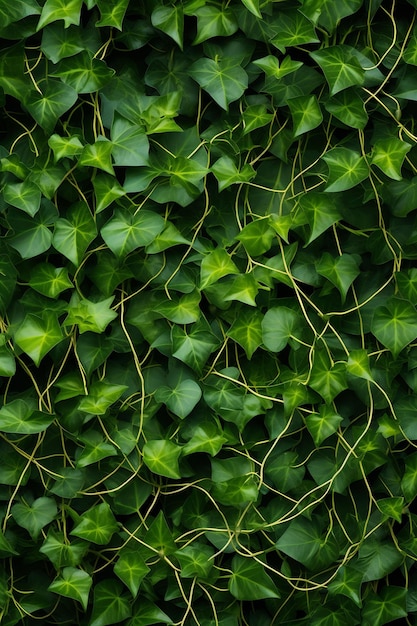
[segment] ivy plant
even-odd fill
[[[417,268],[417,142],[415,118],[417,95],[417,0],[7,0],[0,0],[0,385],[0,622],[6,626],[33,624],[219,626],[382,626],[387,623],[414,624],[417,618]]]

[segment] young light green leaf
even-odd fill
[[[37,27],[38,31],[47,25],[58,20],[64,20],[65,27],[67,28],[72,24],[79,25],[82,0],[47,0],[43,7]]]
[[[27,315],[14,333],[14,341],[24,353],[28,355],[38,367],[44,357],[50,350],[64,339],[64,335],[57,319],[56,314],[50,311],[46,311],[41,317],[30,314]]]
[[[33,289],[46,296],[51,298],[56,299],[59,295],[62,292],[73,287],[72,282],[69,277],[67,268],[62,267],[58,268],[55,267],[49,263],[42,263],[35,265],[31,272],[29,284]]]
[[[93,180],[93,185],[96,202],[96,213],[98,214],[112,204],[116,200],[124,196],[126,191],[123,188],[118,182],[116,178],[106,173],[98,173]]]
[[[226,37],[232,35],[237,31],[238,27],[237,21],[231,8],[224,5],[208,5],[208,4],[199,8],[194,12],[197,17],[197,34],[193,42],[194,46],[214,37]]]
[[[56,162],[63,158],[70,158],[77,156],[81,153],[83,149],[83,145],[80,140],[77,136],[62,137],[57,134],[52,134],[48,140],[48,144],[54,153],[54,158],[55,162]]]
[[[246,164],[239,170],[234,162],[230,157],[224,156],[214,163],[211,169],[217,179],[219,191],[221,191],[233,184],[249,182],[256,174],[253,168],[248,164]]]
[[[130,0],[117,0],[115,3],[114,0],[96,0],[96,3],[100,11],[100,20],[96,22],[96,27],[103,27],[107,26],[115,28],[122,31],[123,20]]]
[[[79,165],[87,166],[100,169],[114,176],[115,174],[112,164],[111,158],[113,147],[112,142],[105,137],[99,136],[93,144],[89,144],[84,147],[78,161]]]
[[[346,376],[346,364],[339,362],[332,365],[327,354],[324,350],[316,350],[308,384],[310,387],[320,394],[327,404],[330,404],[339,393],[348,388]]]
[[[83,299],[74,291],[68,306],[68,315],[64,323],[65,326],[78,325],[78,329],[81,334],[90,331],[94,333],[103,333],[109,323],[117,317],[117,312],[111,309],[111,305],[114,299],[114,295],[106,299],[95,302],[84,298]]]
[[[244,130],[245,135],[252,131],[271,123],[274,118],[274,114],[269,112],[267,106],[264,104],[253,104],[255,105],[250,105],[243,111],[242,119]]]
[[[280,62],[276,56],[272,55],[268,55],[253,62],[253,64],[261,68],[265,72],[266,76],[271,77],[278,80],[294,72],[302,66],[302,62],[298,61],[293,61],[288,55]]]
[[[222,277],[232,274],[238,274],[239,270],[228,253],[224,248],[218,247],[217,248],[202,258],[200,269],[200,289],[203,290],[210,285],[215,283]]]
[[[326,439],[335,433],[343,419],[332,407],[324,404],[320,406],[319,413],[314,413],[308,414],[305,418],[306,425],[317,447]]]
[[[83,607],[84,611],[87,611],[88,599],[90,590],[93,581],[91,576],[86,572],[80,569],[73,567],[65,567],[57,578],[49,585],[48,590],[62,596],[77,600]]]
[[[288,106],[292,115],[294,137],[297,137],[315,128],[321,124],[323,117],[319,103],[315,95],[311,95],[309,96],[301,96],[294,98],[288,99]]]
[[[263,343],[262,326],[263,317],[260,311],[256,310],[248,310],[246,309],[239,312],[230,328],[227,332],[228,336],[244,348],[247,358],[250,359],[255,351]]]
[[[401,180],[402,178],[401,169],[405,158],[412,146],[410,144],[395,137],[392,138],[380,139],[376,141],[372,151],[371,160],[371,164],[375,165],[381,169],[386,175],[395,180]]]
[[[95,544],[104,545],[108,544],[111,538],[118,528],[118,525],[109,505],[106,501],[92,507],[82,514],[79,520],[71,531],[70,534]]]
[[[104,381],[95,381],[90,388],[88,395],[83,397],[78,404],[78,409],[83,412],[89,413],[93,415],[104,415],[111,406],[111,405],[115,403],[128,388],[126,385],[120,385],[114,384]]]
[[[147,467],[156,474],[170,478],[179,479],[181,476],[179,469],[178,462],[182,452],[181,447],[166,439],[148,441],[143,448],[143,460]]]

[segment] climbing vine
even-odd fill
[[[414,503],[417,492],[417,141],[414,115],[417,98],[417,0],[178,0],[0,0],[0,368],[2,403],[0,410],[0,622],[6,626],[18,624],[229,626],[381,626],[388,623],[414,624],[417,612],[417,514]]]

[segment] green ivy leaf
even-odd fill
[[[65,27],[67,28],[72,24],[79,25],[82,0],[47,0],[43,7],[37,27],[37,31],[43,28],[47,25],[58,20],[64,20]]]
[[[85,612],[87,610],[88,600],[90,589],[92,585],[92,577],[86,572],[80,569],[73,567],[65,567],[60,575],[49,585],[48,590],[65,597],[71,598],[80,602]]]
[[[140,555],[135,550],[125,549],[120,552],[120,555],[115,564],[113,570],[118,577],[128,588],[134,598],[137,596],[140,585],[142,581],[150,569]]]
[[[78,408],[80,411],[95,415],[104,415],[107,411],[121,396],[128,387],[125,385],[117,385],[109,383],[105,381],[95,381],[89,389],[88,395],[82,398],[79,403]]]
[[[58,512],[56,504],[54,499],[47,497],[41,497],[34,500],[30,503],[25,501],[20,502],[12,506],[11,512],[17,524],[28,531],[33,539],[36,540],[40,534],[42,529],[54,519]]]
[[[365,108],[365,104],[360,94],[354,86],[346,89],[330,98],[324,105],[326,110],[346,125],[351,128],[363,129],[366,125],[369,119]]]
[[[284,349],[293,333],[297,327],[299,323],[298,315],[295,311],[286,307],[275,307],[268,310],[263,319],[261,324],[262,328],[262,334],[263,342],[266,348],[274,352],[279,352]]]
[[[107,545],[111,538],[118,528],[118,525],[109,505],[106,501],[102,503],[92,507],[82,514],[79,520],[71,531],[70,534],[90,542],[101,545]]]
[[[232,573],[229,579],[228,585],[230,593],[239,600],[257,600],[269,598],[280,598],[280,593],[270,577],[266,572],[262,564],[246,558],[237,555],[233,558],[232,565]]]
[[[52,134],[48,140],[48,144],[54,153],[54,158],[55,162],[56,162],[63,158],[70,158],[77,156],[81,153],[83,149],[83,145],[80,140],[77,136],[66,137],[62,137],[57,134]]]
[[[153,11],[151,15],[151,21],[153,26],[161,30],[175,41],[182,51],[183,45],[184,17],[182,6],[176,5],[178,6],[157,6]]]
[[[305,423],[316,445],[318,446],[326,439],[335,433],[343,419],[338,413],[336,413],[332,407],[327,405],[321,405],[320,408],[319,413],[311,413],[305,417]]]
[[[270,225],[268,220],[255,220],[245,226],[236,237],[236,239],[242,242],[248,254],[252,256],[257,256],[267,252],[271,248],[273,239],[275,238],[275,233]]]
[[[28,92],[24,99],[24,103],[26,108],[35,121],[49,134],[53,131],[60,117],[70,109],[75,103],[77,99],[77,93],[72,87],[61,82],[60,80],[48,79],[43,92],[33,90]]]
[[[326,252],[322,256],[316,265],[317,273],[329,280],[339,291],[343,302],[345,301],[347,293],[354,280],[359,276],[360,272],[358,262],[360,259],[357,255],[343,254],[339,256],[334,256]]]
[[[336,147],[327,152],[323,157],[329,168],[329,175],[325,192],[338,192],[347,190],[357,185],[367,178],[369,174],[369,168],[364,157],[355,151],[341,147]]]
[[[125,192],[123,188],[113,176],[104,173],[100,173],[95,176],[93,183],[94,191],[96,202],[96,213],[99,213],[109,206],[116,200],[124,196]]]
[[[226,188],[236,183],[242,183],[249,182],[256,174],[251,165],[246,164],[239,170],[232,159],[226,156],[224,156],[214,163],[211,169],[217,179],[219,191],[222,191]]]
[[[323,117],[319,103],[315,95],[309,96],[301,96],[294,98],[288,99],[288,106],[292,115],[294,137],[297,137],[307,132],[312,130],[321,124]]]
[[[30,357],[38,367],[44,357],[50,350],[64,339],[63,333],[55,314],[52,312],[46,311],[41,317],[29,314],[24,319],[14,333],[14,341],[24,353]]]
[[[96,584],[94,588],[94,594],[93,609],[90,621],[88,626],[110,626],[121,622],[130,617],[132,611],[131,602],[128,597],[124,594],[122,585],[113,579],[106,579]]]
[[[78,94],[83,94],[95,92],[102,89],[110,80],[115,73],[112,69],[107,67],[106,63],[96,58],[89,51],[84,51],[60,61],[53,73],[53,76],[58,76],[63,82],[71,87]]]
[[[326,194],[313,191],[300,197],[299,204],[304,216],[310,227],[310,231],[309,236],[306,242],[306,246],[308,245],[339,220],[342,216],[339,208],[333,197]]]
[[[201,398],[202,392],[200,387],[194,380],[182,380],[175,388],[162,387],[157,390],[155,396],[156,401],[162,402],[176,415],[182,419],[191,413]]]
[[[118,211],[116,211],[114,215],[101,229],[101,235],[108,246],[116,256],[124,256],[136,249],[150,244],[157,235],[161,233],[166,223],[161,216],[156,213],[145,210],[140,210],[136,215]]]
[[[180,564],[181,570],[181,576],[184,578],[192,578],[196,577],[200,579],[207,579],[213,567],[213,558],[214,552],[213,548],[202,543],[194,542],[193,544],[176,551],[175,555]]]
[[[82,299],[74,292],[68,306],[68,315],[64,323],[65,326],[78,325],[79,333],[84,333],[90,331],[94,333],[103,333],[109,323],[117,317],[117,312],[110,308],[115,296],[96,302],[86,299]]]
[[[411,148],[410,144],[397,138],[389,138],[387,139],[381,139],[376,141],[373,148],[371,158],[371,163],[377,166],[388,176],[396,180],[402,180],[401,168],[405,157]]]
[[[113,147],[112,142],[105,137],[99,136],[93,144],[89,144],[84,147],[78,161],[79,165],[88,166],[102,170],[114,176],[115,174],[112,164],[111,158]]]
[[[324,350],[316,350],[314,356],[314,361],[310,373],[309,386],[322,396],[326,403],[330,404],[339,393],[348,388],[346,376],[346,364],[340,362],[332,365],[326,351]]]
[[[271,41],[283,54],[286,48],[290,47],[319,42],[312,20],[307,19],[299,10],[292,9],[287,12],[283,13],[279,16],[279,20],[273,30],[273,37]]]
[[[206,5],[197,9],[195,13],[197,17],[197,34],[193,42],[194,46],[214,37],[226,37],[234,34],[238,30],[238,25],[233,12],[229,7],[222,5]]]
[[[61,59],[73,56],[84,50],[83,42],[79,35],[78,29],[71,26],[67,27],[61,22],[54,22],[44,27],[42,31],[42,37],[41,48],[46,57],[54,63],[58,63]]]
[[[39,211],[41,200],[41,193],[38,187],[32,182],[26,179],[21,183],[7,183],[4,187],[3,192],[4,200],[9,204],[20,209],[32,217]]]
[[[3,405],[0,409],[0,428],[4,433],[23,434],[36,434],[44,431],[50,426],[54,419],[54,416],[34,410],[33,406],[24,400],[19,398],[11,401]]]
[[[75,266],[79,266],[88,247],[95,237],[97,233],[96,225],[87,205],[82,202],[78,202],[69,209],[65,218],[60,218],[56,221],[54,230],[53,241],[52,241],[54,248],[72,262]]]
[[[357,58],[353,55],[348,46],[340,45],[335,45],[310,53],[310,55],[318,64],[321,68],[329,85],[331,96],[349,87],[363,84],[365,77],[365,72]]]
[[[393,297],[386,301],[386,304],[375,309],[372,320],[372,332],[377,339],[387,348],[391,351],[395,359],[403,348],[417,337],[417,313],[414,307],[408,301]]]
[[[244,348],[247,358],[251,359],[252,355],[263,342],[262,327],[263,316],[258,310],[244,310],[236,317],[227,334],[231,339],[235,341]]]
[[[31,272],[29,283],[31,287],[43,295],[55,299],[64,291],[73,287],[72,282],[69,277],[67,268],[61,267],[59,269],[48,263],[40,263],[35,265]]]
[[[100,20],[96,22],[96,27],[113,27],[121,31],[122,31],[123,21],[130,0],[117,0],[116,3],[112,0],[96,0],[96,3],[100,11]]]
[[[236,59],[223,57],[217,59],[201,58],[194,62],[189,70],[191,76],[213,99],[220,107],[227,111],[230,103],[235,101],[241,97],[248,85],[248,76],[244,69],[240,66],[240,60]]]
[[[143,461],[150,470],[156,474],[170,478],[179,479],[181,476],[179,469],[178,462],[182,452],[181,447],[168,440],[162,439],[149,441],[143,446]]]
[[[211,353],[217,348],[219,343],[217,338],[204,323],[197,322],[190,327],[190,329],[184,330],[178,326],[172,327],[172,342],[173,356],[189,366],[198,373],[200,373]]]
[[[335,578],[331,581],[328,587],[329,593],[331,595],[337,595],[341,594],[351,599],[356,605],[360,607],[362,606],[361,593],[361,588],[363,573],[358,569],[353,566],[346,565],[348,566],[342,566],[338,571]]]
[[[116,166],[140,166],[147,165],[148,161],[149,145],[148,139],[144,128],[130,122],[126,119],[117,115],[113,121],[111,132],[111,140],[113,145],[112,152],[113,159]]]
[[[381,594],[372,593],[365,601],[362,613],[363,626],[381,626],[395,620],[406,617],[408,613],[406,607],[407,589],[393,586],[387,586],[381,590]]]

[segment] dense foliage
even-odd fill
[[[417,97],[417,0],[228,0],[0,0],[1,195],[0,304],[0,368],[3,402],[0,412],[0,622],[6,626],[17,624],[263,626],[294,624],[318,626],[413,624],[417,614],[417,513],[412,512],[417,490],[417,155],[414,114]]]

